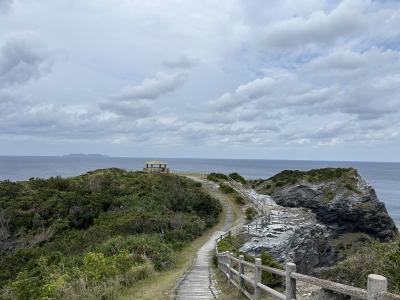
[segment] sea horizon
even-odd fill
[[[118,157],[99,155],[82,155],[38,156],[0,155],[0,180],[23,181],[33,177],[46,178],[58,176],[67,177],[76,176],[98,169],[114,167],[134,171],[141,170],[147,160],[158,159],[165,160],[172,170],[181,171],[219,172],[226,173],[236,172],[249,179],[268,178],[284,170],[305,170],[329,167],[349,167],[356,168],[364,179],[374,187],[380,200],[384,202],[390,214],[400,228],[400,162],[348,161],[297,160],[269,159],[242,159],[220,158],[183,158],[161,157]]]
[[[275,161],[294,161],[327,162],[346,162],[385,163],[389,163],[400,164],[400,161],[372,160],[350,160],[320,159],[304,159],[282,158],[248,158],[226,157],[202,157],[190,156],[186,157],[182,156],[178,157],[174,156],[117,156],[99,153],[86,153],[88,154],[80,153],[70,153],[72,154],[46,155],[20,155],[4,154],[0,154],[0,157],[88,157],[86,158],[95,157],[116,158],[139,159],[185,159],[224,160],[252,160]]]

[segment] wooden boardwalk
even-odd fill
[[[179,300],[185,299],[189,300],[200,299],[198,300],[207,299],[216,299],[217,295],[217,291],[214,286],[212,278],[212,270],[210,266],[210,263],[214,248],[214,241],[219,236],[230,229],[234,222],[234,215],[232,209],[225,196],[218,190],[218,186],[211,182],[202,179],[203,186],[213,194],[213,196],[218,197],[224,209],[225,219],[222,228],[214,233],[206,243],[198,250],[196,259],[191,267],[180,280],[174,292],[173,298]]]

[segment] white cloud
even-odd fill
[[[0,88],[17,84],[22,84],[34,79],[39,78],[44,72],[48,70],[50,62],[43,51],[38,45],[34,35],[25,33],[21,34],[8,35],[5,40],[0,40]]]
[[[63,0],[57,1],[15,1],[9,14],[1,14],[0,27],[0,43],[0,138],[21,137],[35,141],[43,139],[70,143],[79,149],[83,139],[98,142],[99,150],[115,146],[114,155],[134,155],[130,150],[140,148],[145,152],[158,147],[161,157],[165,149],[188,149],[187,155],[210,155],[221,151],[247,154],[248,148],[260,157],[296,154],[298,149],[335,149],[340,146],[343,152],[352,151],[354,145],[378,145],[391,139],[391,148],[400,147],[399,123],[400,117],[400,43],[400,4],[396,2],[350,0],[338,1],[297,0],[266,1],[176,1],[119,1],[103,0],[95,3]],[[9,7],[10,1],[0,0],[0,6]],[[37,32],[34,36],[19,33],[28,31]],[[52,56],[44,49],[52,49]],[[56,60],[52,68],[53,52]]]
[[[142,83],[135,85],[125,87],[121,92],[115,95],[111,96],[112,99],[129,101],[139,99],[146,99],[153,100],[165,94],[173,91],[177,89],[183,82],[185,78],[185,74],[181,73],[171,74],[157,73],[155,77],[149,78],[144,79]]]
[[[340,3],[336,8],[329,12],[321,10],[314,11],[310,16],[306,17],[300,16],[281,21],[266,27],[263,32],[265,45],[268,47],[286,47],[303,46],[309,44],[316,44],[320,43],[324,44],[333,42],[338,38],[344,36],[353,36],[362,32],[368,30],[368,16],[362,13],[366,5],[366,1],[352,0],[347,0]]]

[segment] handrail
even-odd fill
[[[244,260],[243,254],[236,258],[232,253],[227,251],[218,253],[218,249],[217,240],[221,240],[229,234],[227,232],[216,239],[216,251],[219,268],[233,285],[240,290],[243,295],[252,300],[261,300],[261,290],[280,299],[285,299],[289,300],[296,299],[296,281],[301,281],[310,284],[344,295],[350,296],[358,299],[375,300],[400,300],[400,295],[387,292],[387,279],[383,276],[372,274],[368,275],[368,285],[367,289],[363,289],[356,287],[314,277],[296,272],[296,265],[292,263],[286,263],[286,271],[262,265],[260,258],[256,258],[254,263]],[[268,272],[286,278],[286,288],[285,295],[269,287],[261,282],[261,275],[263,271]],[[245,274],[245,270],[244,266],[254,270],[254,279]],[[246,290],[244,286],[244,282],[253,285],[254,289],[253,294]],[[238,270],[234,268],[233,261],[238,266]]]
[[[299,273],[293,272],[290,277],[299,281],[315,285],[344,295],[355,297],[359,299],[367,299],[368,295],[367,291],[363,289],[327,280],[316,278],[311,276],[305,275]]]
[[[283,270],[281,270],[267,266],[262,265],[260,268],[263,270],[273,274],[278,275],[284,277],[286,276],[286,272]]]
[[[286,296],[279,292],[261,283],[258,283],[257,286],[263,290],[276,297],[280,299],[285,300],[286,298]]]

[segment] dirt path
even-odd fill
[[[184,299],[190,300],[199,299],[216,299],[216,290],[213,285],[212,274],[210,263],[214,246],[214,241],[218,236],[227,231],[236,223],[234,209],[229,199],[218,189],[218,185],[205,179],[195,178],[191,179],[203,182],[203,187],[213,196],[219,199],[223,207],[224,219],[223,223],[219,229],[215,231],[208,241],[198,250],[196,259],[191,267],[177,283],[174,293],[174,298],[179,300]]]

